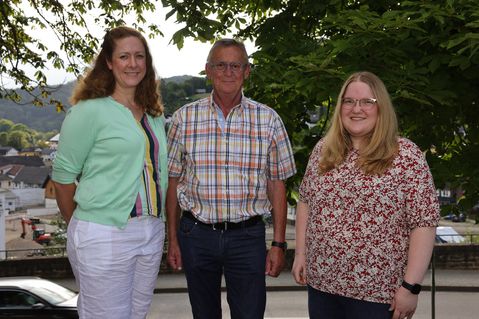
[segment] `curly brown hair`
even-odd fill
[[[163,107],[159,91],[159,81],[156,76],[156,73],[153,66],[152,57],[146,40],[141,33],[132,28],[124,26],[120,26],[107,31],[104,37],[101,49],[93,64],[93,67],[89,68],[84,75],[79,78],[77,84],[74,89],[70,101],[72,105],[76,105],[79,101],[109,96],[114,93],[115,85],[115,79],[112,71],[108,68],[108,64],[112,59],[112,55],[116,45],[116,41],[128,37],[136,37],[142,42],[145,49],[146,59],[146,75],[138,85],[135,92],[135,102],[142,107],[143,111],[153,116],[158,116],[163,114]]]

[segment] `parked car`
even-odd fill
[[[466,239],[456,231],[453,227],[447,226],[438,226],[436,229],[436,243],[463,243]]]
[[[465,222],[466,220],[466,215],[463,213],[459,213],[458,215],[453,213],[450,213],[450,214],[443,216],[443,219],[452,221],[453,222]]]
[[[0,318],[19,318],[26,319],[30,318],[41,319],[67,319],[78,318],[77,305],[78,294],[75,292],[48,280],[37,277],[4,277],[0,279]]]
[[[454,215],[452,219],[450,219],[454,222],[464,222],[466,221],[466,217],[464,213],[460,213],[459,215]]]
[[[443,217],[444,220],[451,220],[451,222],[453,218],[457,217],[455,214],[451,213],[449,214],[448,214],[444,216]]]

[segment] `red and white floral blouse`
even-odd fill
[[[354,150],[349,153],[344,163],[323,175],[319,174],[319,159],[323,141],[318,142],[311,155],[300,189],[300,200],[308,204],[310,210],[306,235],[307,261],[307,284],[321,291],[362,300],[381,303],[391,303],[395,292],[400,285],[406,269],[409,235],[411,230],[418,227],[437,227],[440,216],[438,200],[430,171],[423,154],[413,142],[404,138],[399,138],[399,152],[392,165],[383,175],[366,175],[356,165],[358,158],[358,152]]]

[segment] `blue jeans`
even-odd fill
[[[221,283],[223,272],[225,278],[228,302],[232,319],[263,319],[266,301],[265,268],[266,255],[265,234],[265,227],[262,221],[252,226],[229,230],[215,230],[208,226],[203,225],[182,216],[178,233],[183,265],[187,280],[188,292],[194,319],[214,319],[222,317],[221,302]]]
[[[308,285],[308,303],[309,317],[312,319],[391,319],[393,312],[388,310],[390,306],[389,304],[378,303],[365,301],[327,293],[317,290]]]

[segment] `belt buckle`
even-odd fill
[[[221,230],[224,231],[226,231],[228,228],[228,222],[224,221],[225,222],[217,223],[212,224],[212,229],[214,230],[218,230],[215,226],[216,224],[220,225],[218,224],[222,224],[223,226]]]

